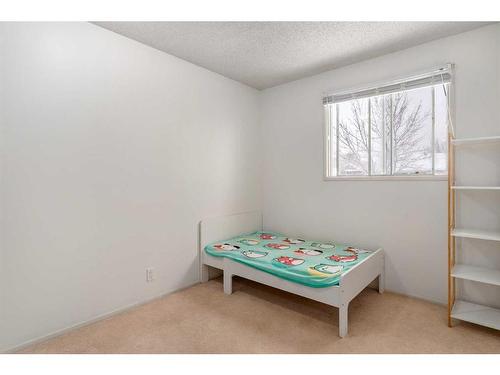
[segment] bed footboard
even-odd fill
[[[379,292],[383,292],[384,284],[384,254],[382,249],[378,249],[373,254],[341,276],[339,287],[343,290],[344,298],[343,296],[344,301],[348,303],[355,297],[367,286],[378,277],[379,279]]]
[[[339,285],[341,292],[341,302],[339,308],[339,337],[346,337],[348,330],[348,308],[350,301],[354,298],[373,281],[378,277],[378,283],[379,293],[383,293],[384,287],[384,280],[385,276],[384,269],[384,255],[382,249],[378,249],[369,257],[342,275]]]

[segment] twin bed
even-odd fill
[[[259,211],[203,220],[200,224],[200,277],[202,282],[208,281],[211,275],[211,267],[223,271],[224,293],[232,294],[232,276],[238,276],[324,303],[339,308],[339,336],[344,337],[348,330],[348,303],[378,277],[378,289],[381,294],[384,288],[384,257],[382,249],[372,251],[339,244],[329,241],[311,241],[306,239],[289,237],[283,234],[262,230],[262,216]]]

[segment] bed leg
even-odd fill
[[[385,289],[385,263],[383,254],[382,253],[381,264],[381,271],[378,277],[378,290],[380,294],[384,293]]]
[[[385,274],[383,271],[378,277],[378,291],[380,294],[384,293],[385,287]]]
[[[224,289],[224,293],[228,295],[232,294],[232,277],[233,275],[227,271],[224,271],[223,278]]]
[[[339,308],[339,336],[342,338],[346,336],[348,331],[348,303],[344,303],[346,304],[342,304]]]
[[[208,282],[209,278],[209,269],[207,265],[203,264],[201,265],[200,274],[200,282],[203,283]]]

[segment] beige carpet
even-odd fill
[[[332,307],[242,279],[235,279],[233,295],[229,296],[223,294],[221,280],[213,280],[170,295],[124,313],[76,330],[61,336],[25,349],[21,353],[500,353],[500,335],[497,331],[457,321],[454,328],[447,328],[445,307],[420,300],[391,293],[380,295],[374,290],[367,289],[351,302],[349,310],[349,336],[343,339],[338,338],[337,309]]]

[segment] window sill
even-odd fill
[[[326,181],[448,181],[448,175],[409,175],[407,176],[348,176],[324,177],[323,180]]]

